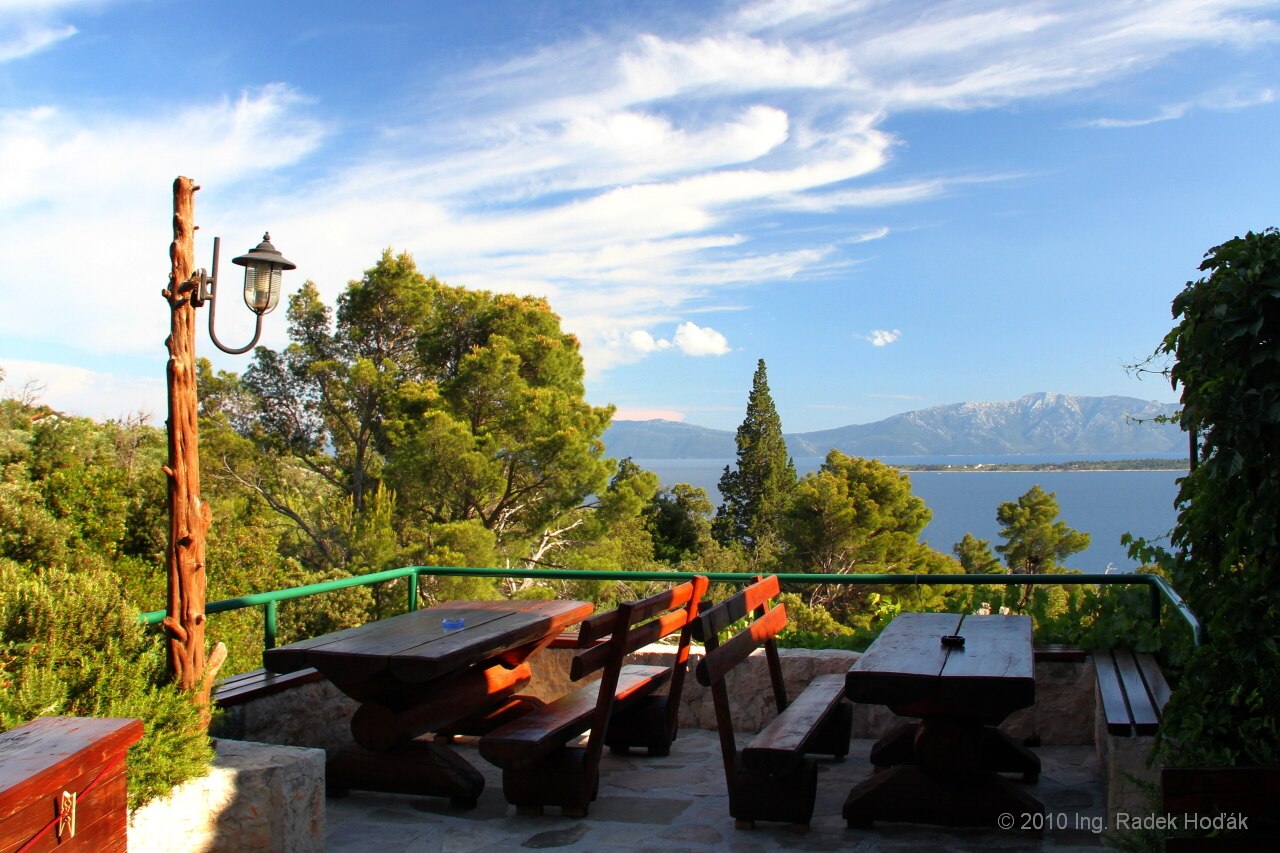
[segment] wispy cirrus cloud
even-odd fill
[[[1276,100],[1276,92],[1269,87],[1244,92],[1238,91],[1216,91],[1205,95],[1195,101],[1181,103],[1163,107],[1154,114],[1143,117],[1125,118],[1104,117],[1080,122],[1077,126],[1104,129],[1121,129],[1139,127],[1179,119],[1194,111],[1229,112],[1271,103]]]
[[[0,330],[37,337],[74,327],[81,345],[102,352],[132,352],[151,343],[164,316],[145,303],[99,304],[100,292],[136,288],[141,268],[161,286],[163,272],[153,257],[168,241],[167,187],[175,174],[190,174],[218,192],[199,197],[204,234],[256,235],[264,226],[331,298],[389,245],[412,252],[422,267],[455,284],[547,295],[581,343],[593,374],[663,352],[710,356],[733,349],[725,334],[688,318],[743,304],[748,288],[851,269],[863,240],[892,238],[876,211],[943,197],[961,186],[1020,179],[1018,174],[883,175],[906,146],[889,119],[912,110],[974,110],[1079,92],[1148,69],[1192,48],[1245,50],[1280,39],[1273,2],[1258,0],[1119,0],[1101,5],[1059,0],[898,4],[856,0],[766,0],[740,4],[677,33],[660,29],[574,36],[401,93],[403,110],[390,110],[379,132],[346,139],[340,152],[327,144],[341,120],[323,95],[271,80],[218,102],[172,104],[177,119],[138,117],[127,104],[101,106],[90,116],[56,103],[0,114],[0,162],[23,164],[0,172]],[[75,3],[0,0],[0,54],[54,48],[75,29],[64,17]],[[34,318],[21,297],[52,277],[66,284],[65,315]],[[778,216],[798,211],[814,216],[805,242],[778,247]],[[267,202],[248,204],[250,178],[263,178],[277,193]],[[174,133],[196,114],[207,131],[196,137]],[[867,339],[887,347],[901,332],[880,329]],[[1187,107],[1171,107],[1148,120],[1172,120]],[[279,347],[284,333],[276,323],[266,342]],[[80,252],[61,251],[73,233]],[[862,216],[856,229],[840,212]]]

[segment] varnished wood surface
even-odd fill
[[[457,670],[551,638],[567,627],[590,615],[592,605],[588,602],[551,600],[547,601],[471,601],[451,602],[265,651],[263,657],[266,668],[276,672],[291,672],[311,665],[341,687],[375,680],[385,675],[401,683],[422,683],[432,681]],[[464,618],[464,628],[445,631],[444,619]],[[516,666],[526,655],[503,663]]]
[[[988,724],[997,724],[1011,712],[1034,703],[1034,655],[1030,617],[1020,616],[962,616],[957,614],[911,613],[898,615],[853,666],[846,677],[846,695],[854,701],[886,705],[903,716],[967,715]],[[965,638],[964,648],[949,648],[941,644],[942,635],[958,635]]]

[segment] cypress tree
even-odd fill
[[[797,481],[794,465],[787,453],[780,421],[768,386],[765,361],[760,358],[754,375],[745,418],[736,433],[737,455],[736,470],[726,466],[719,483],[722,500],[712,529],[717,540],[726,545],[739,542],[757,562],[766,561],[778,550],[780,539],[780,523]]]

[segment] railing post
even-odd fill
[[[407,576],[407,611],[411,612],[416,611],[418,600],[418,575],[416,571]]]
[[[1157,584],[1148,582],[1148,587],[1151,619],[1159,630],[1161,620],[1162,602],[1161,600],[1162,596],[1160,588]]]
[[[263,605],[264,623],[264,649],[272,649],[276,647],[277,629],[277,601],[273,600]]]

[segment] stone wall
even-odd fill
[[[1150,786],[1160,787],[1160,768],[1148,765],[1154,746],[1155,736],[1130,736],[1110,734],[1107,730],[1105,712],[1099,695],[1096,700],[1094,723],[1098,764],[1102,771],[1106,802],[1108,827],[1118,826],[1117,815],[1121,813],[1131,816],[1143,816],[1162,811],[1157,797],[1153,797]]]
[[[209,774],[176,787],[168,796],[147,804],[129,814],[128,849],[133,853],[172,853],[177,850],[204,853],[237,853],[241,851],[263,851],[267,853],[321,853],[325,848],[324,753],[320,750],[222,739],[215,743],[216,758]]]
[[[1082,663],[1046,662],[1036,663],[1036,705],[1012,714],[1002,727],[1019,743],[1033,739],[1046,746],[1094,744],[1094,672],[1091,658]],[[727,676],[736,730],[749,733],[757,732],[775,716],[772,693],[763,651],[759,649]],[[817,675],[846,672],[859,657],[857,652],[832,650],[780,649],[780,656],[788,695],[794,697]],[[574,686],[568,679],[568,666],[573,650],[547,649],[531,659],[535,680],[529,691],[545,699],[555,698]],[[702,648],[694,646],[690,653],[691,667],[682,695],[680,725],[688,727],[715,729],[716,723],[709,690],[696,682],[691,670],[702,657]],[[853,738],[879,738],[902,720],[884,706],[854,704]],[[630,662],[670,665],[673,653],[668,646],[652,645],[630,656]]]
[[[210,728],[210,734],[215,737],[254,742],[323,749],[330,755],[343,747],[351,744],[350,721],[358,705],[329,682],[323,679],[304,683],[276,693],[258,697],[221,711]]]
[[[316,681],[238,705],[226,711],[213,730],[215,736],[325,749],[329,753],[350,743],[349,721],[357,705],[326,681]],[[1094,745],[1094,675],[1091,658],[1083,663],[1044,662],[1036,664],[1036,705],[1012,714],[1002,727],[1019,742],[1037,738],[1042,745]],[[774,717],[771,688],[762,650],[756,652],[727,677],[737,731],[757,732]],[[797,696],[815,675],[845,672],[859,658],[856,652],[828,650],[782,649],[780,653],[788,695]],[[534,680],[523,692],[549,701],[580,685],[567,677],[573,649],[545,649],[530,659]],[[714,729],[716,724],[709,690],[698,684],[690,671],[685,680],[679,723],[686,727]],[[878,738],[901,720],[884,706],[855,704],[853,738]],[[668,646],[652,645],[635,653],[629,661],[669,665],[673,653]],[[691,663],[695,666],[702,656],[701,647],[691,649]]]

